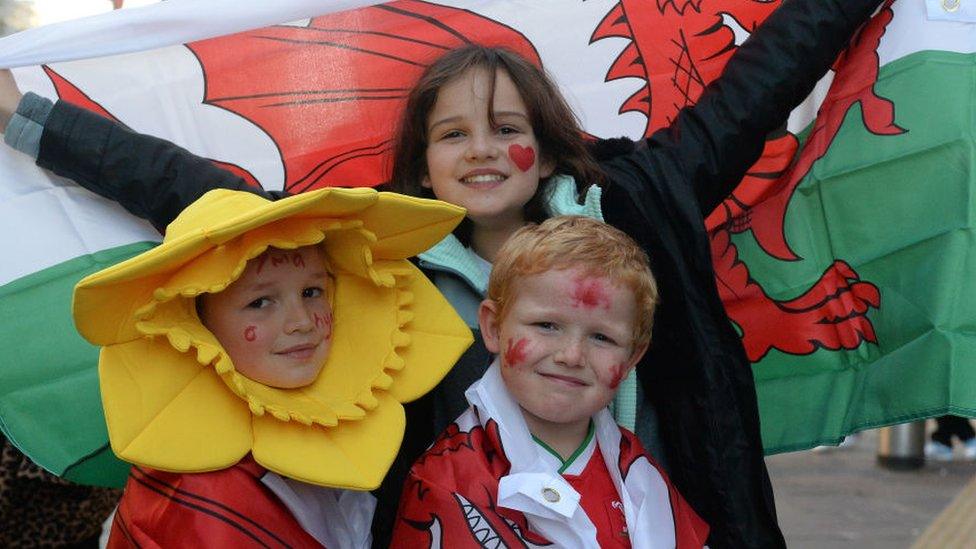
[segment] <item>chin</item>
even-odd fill
[[[293,389],[305,387],[312,384],[317,378],[322,368],[318,368],[311,372],[295,372],[295,375],[289,376],[277,376],[272,379],[256,380],[270,387],[281,389]]]
[[[539,413],[534,413],[530,411],[534,416],[544,421],[555,424],[569,424],[577,422],[581,420],[590,418],[593,414],[583,415],[576,411],[569,415],[562,410],[559,411],[542,411]]]

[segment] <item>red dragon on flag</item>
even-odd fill
[[[405,0],[316,18],[296,24],[281,25],[188,44],[205,77],[204,102],[247,119],[274,141],[280,155],[285,189],[294,193],[329,185],[375,186],[388,178],[390,145],[404,97],[429,61],[456,46],[471,42],[508,46],[539,65],[546,62],[523,32],[475,12],[417,0]],[[760,248],[774,261],[800,260],[786,241],[785,218],[793,193],[831,144],[847,114],[858,104],[865,128],[877,135],[895,135],[905,131],[894,123],[894,104],[873,91],[878,74],[877,47],[892,17],[890,0],[876,17],[860,31],[849,50],[842,55],[826,101],[801,150],[798,137],[784,130],[768,141],[763,155],[737,188],[707,220],[719,290],[731,319],[738,327],[750,361],[758,362],[772,350],[800,356],[819,350],[855,349],[865,342],[878,343],[868,311],[880,307],[880,291],[841,258],[834,258],[816,282],[783,299],[770,295],[741,259],[735,236],[750,230]],[[734,0],[620,0],[593,27],[590,44],[609,39],[627,40],[620,54],[607,65],[605,82],[638,78],[644,83],[619,106],[619,113],[638,113],[646,117],[645,137],[669,123],[682,107],[693,104],[707,84],[717,77],[743,37],[778,7],[778,1]],[[60,97],[111,116],[71,83],[46,67]],[[261,183],[244,168],[214,159],[257,185]]]

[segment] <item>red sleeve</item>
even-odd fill
[[[253,470],[253,464],[242,463],[227,469],[208,473],[188,474],[167,473],[139,467],[133,467],[113,523],[109,544],[109,548],[138,547],[213,547],[217,548],[282,547],[322,547],[317,541],[304,531],[288,510],[259,479],[263,471]]]

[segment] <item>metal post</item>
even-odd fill
[[[880,429],[878,446],[877,459],[879,465],[892,470],[911,470],[921,468],[924,464],[925,421],[918,421],[910,423],[891,426]]]

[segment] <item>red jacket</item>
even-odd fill
[[[133,466],[112,526],[108,548],[195,547],[229,548],[264,547],[318,548],[322,546],[302,528],[285,506],[260,480],[266,471],[249,456],[231,468],[205,473],[170,473]]]

